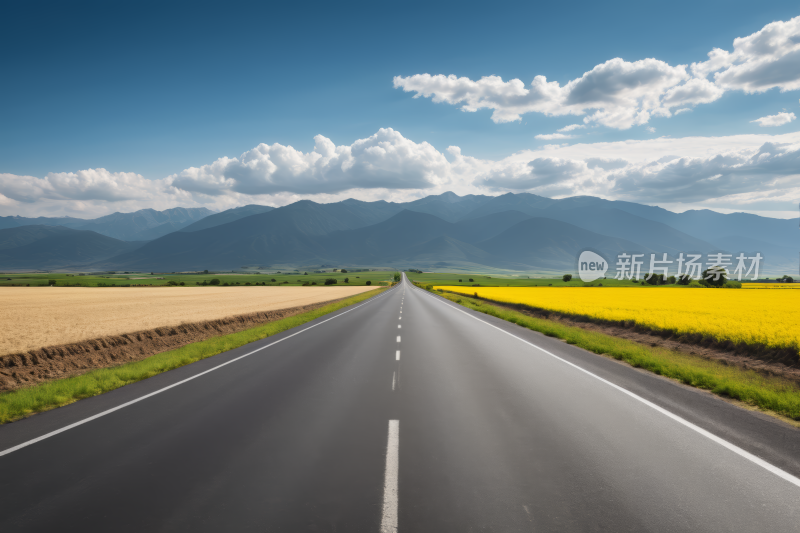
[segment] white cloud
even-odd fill
[[[211,195],[218,195],[234,192],[251,195],[284,192],[303,194],[332,193],[356,188],[425,189],[447,181],[449,168],[445,156],[427,142],[416,143],[405,138],[397,131],[388,127],[365,139],[361,139],[348,146],[335,146],[331,140],[321,135],[315,136],[315,149],[305,154],[289,146],[262,144],[236,158],[221,158],[211,164],[187,169],[174,176],[174,185],[183,190]]]
[[[769,127],[780,126],[791,122],[797,118],[794,113],[781,112],[775,115],[769,115],[752,121],[750,122],[757,123],[763,127]]]
[[[705,79],[709,74],[714,73],[714,84],[723,90],[741,90],[747,93],[763,92],[772,88],[778,88],[783,91],[800,89],[800,16],[787,21],[772,22],[749,36],[736,38],[733,43],[733,53],[716,48],[709,52],[707,61],[692,64],[691,69],[695,76]]]
[[[741,90],[749,93],[760,92],[776,87],[782,91],[800,89],[800,17],[784,22],[773,22],[752,35],[734,40],[734,52],[729,52],[716,48],[710,52],[708,61],[691,64],[691,70],[685,65],[673,66],[653,58],[630,62],[615,58],[598,65],[581,76],[562,85],[537,75],[528,87],[519,79],[504,81],[498,76],[487,76],[475,81],[465,77],[423,74],[393,77],[394,87],[415,93],[413,98],[426,97],[437,103],[459,104],[466,113],[491,108],[493,122],[500,123],[521,120],[521,115],[534,112],[552,116],[573,115],[582,117],[585,124],[594,122],[611,128],[624,129],[647,123],[654,116],[669,117],[677,107],[675,114],[689,112],[691,106],[710,103],[720,98],[726,90]],[[713,72],[714,82],[707,79]]]
[[[651,133],[655,133],[656,129],[653,127],[647,127],[646,130]]]
[[[566,126],[557,130],[559,132],[568,132],[573,131],[577,129],[585,129],[587,125],[579,124],[573,124]]]
[[[535,136],[535,139],[540,140],[553,140],[570,139],[575,136],[561,133],[554,133],[552,134],[540,134]]]
[[[488,76],[476,81],[463,77],[423,74],[394,78],[394,86],[408,92],[416,92],[415,97],[431,97],[435,103],[461,104],[462,111],[472,112],[482,109],[493,109],[492,120],[498,123],[520,120],[523,113],[536,112],[551,116],[570,115],[585,116],[584,123],[596,122],[610,127],[622,129],[646,123],[651,116],[669,116],[671,107],[707,102],[717,98],[723,93],[704,80],[691,80],[685,65],[671,66],[662,61],[651,59],[629,62],[616,58],[596,66],[582,76],[562,86],[557,82],[548,82],[544,76],[536,76],[528,88],[518,78],[504,82],[499,76]]]
[[[354,198],[365,200],[407,201],[450,190],[459,194],[496,194],[506,191],[528,191],[551,197],[590,195],[665,206],[677,210],[700,207],[720,209],[790,212],[800,199],[800,132],[777,135],[742,135],[722,137],[655,138],[649,140],[547,145],[535,150],[524,150],[499,160],[481,159],[464,154],[454,145],[441,152],[428,143],[412,141],[387,128],[349,145],[335,146],[328,138],[317,136],[315,148],[307,154],[281,144],[260,145],[237,158],[222,157],[213,162],[157,180],[149,180],[137,174],[94,169],[70,173],[52,173],[42,178],[0,173],[0,215],[49,216],[68,215],[90,218],[116,211],[126,212],[144,208],[204,207],[219,210],[251,203],[278,206],[304,199],[325,203]]]
[[[677,116],[677,115],[685,113],[689,113],[693,111],[691,108],[683,108],[676,110],[673,114]]]

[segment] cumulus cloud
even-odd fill
[[[769,127],[780,126],[788,123],[796,119],[795,113],[782,112],[775,115],[769,115],[752,121],[750,122],[757,123],[763,127]]]
[[[672,114],[677,115],[685,113],[689,113],[693,111],[691,108],[682,108],[677,110]]]
[[[554,133],[552,134],[540,134],[535,136],[535,139],[540,140],[555,140],[570,139],[575,136],[561,133]]]
[[[529,85],[518,79],[504,80],[498,76],[488,76],[475,80],[464,77],[424,74],[394,77],[394,87],[414,93],[414,98],[431,98],[433,102],[459,105],[466,113],[490,108],[492,120],[497,123],[521,120],[521,115],[534,112],[550,116],[572,115],[583,116],[584,124],[595,123],[620,130],[645,124],[653,117],[665,117],[690,111],[689,107],[714,102],[728,90],[741,90],[749,93],[761,92],[777,86],[782,91],[800,88],[800,17],[784,22],[773,22],[750,36],[734,39],[734,52],[714,48],[705,62],[674,66],[653,58],[630,62],[617,57],[599,65],[564,85],[537,75]],[[713,73],[714,81],[707,79]]]
[[[559,132],[568,132],[573,131],[577,129],[585,129],[587,125],[579,124],[573,124],[566,126],[557,130]]]
[[[321,135],[316,135],[314,151],[303,153],[290,146],[262,144],[236,158],[221,158],[211,164],[187,169],[174,176],[174,185],[183,190],[211,195],[222,195],[232,191],[244,194],[271,194],[282,192],[302,194],[333,193],[354,188],[421,189],[430,188],[447,180],[449,167],[445,156],[427,142],[416,143],[405,138],[397,131],[388,127],[365,139],[361,139],[348,146],[335,146],[331,140]]]
[[[454,145],[441,152],[427,143],[413,141],[387,128],[349,145],[337,146],[324,136],[316,136],[314,149],[306,153],[278,144],[257,146],[238,157],[225,157],[154,181],[137,174],[96,169],[48,174],[43,178],[0,173],[0,212],[4,215],[45,216],[68,215],[90,218],[116,211],[128,212],[143,208],[204,207],[219,210],[251,203],[278,206],[305,199],[326,203],[350,198],[404,202],[450,190],[459,194],[497,194],[507,191],[528,191],[551,197],[590,195],[667,206],[678,210],[701,207],[729,210],[790,211],[800,199],[800,132],[777,135],[743,135],[723,137],[659,138],[646,140],[554,145],[518,152],[496,161],[467,155]]]
[[[733,43],[733,53],[717,48],[709,52],[707,61],[692,64],[691,69],[695,76],[704,79],[713,72],[715,86],[725,90],[741,90],[747,93],[763,92],[772,88],[777,88],[783,91],[800,89],[800,16],[787,21],[772,22],[749,36],[736,38]]]

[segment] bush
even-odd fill
[[[345,283],[349,283],[349,278],[345,278],[344,281]]]
[[[212,279],[209,283],[212,285],[218,285],[220,284],[220,280],[215,278],[216,279]]]
[[[474,282],[474,279],[473,278],[469,278],[469,282]]]
[[[309,286],[310,284],[311,283],[307,281],[305,282],[304,282],[302,286]]]
[[[185,282],[182,281],[178,284],[181,286],[185,286]]]
[[[369,286],[373,283],[369,280],[367,280],[365,284],[365,285]]]
[[[56,280],[48,280],[48,285],[51,286],[55,286],[57,282]]]
[[[223,283],[223,286],[229,286],[229,284],[230,283],[227,282]]]
[[[276,279],[273,278],[269,281],[273,282],[276,282]]]
[[[400,281],[402,276],[401,275],[399,272],[395,272],[393,278],[395,282],[399,282]]]
[[[562,280],[565,282],[567,282],[571,281],[572,277],[572,275],[570,274],[566,274],[562,276]]]
[[[667,284],[675,284],[677,280],[675,276],[669,276],[666,281]]]
[[[777,281],[779,281],[783,283],[794,283],[794,279],[790,276],[786,275],[782,278]]]
[[[168,285],[172,286],[176,286],[179,284],[175,281],[173,280],[169,280],[171,281],[168,281]]]
[[[349,272],[345,269],[341,269],[341,273],[346,273]]]
[[[251,286],[251,282],[246,282],[245,285],[249,286],[250,284]]]
[[[317,282],[312,282],[311,285],[317,285]]]
[[[324,283],[326,285],[330,285],[337,284],[337,280],[334,278],[327,278]]]
[[[724,269],[712,267],[702,272],[702,284],[711,287],[723,287],[727,280]]]
[[[460,282],[462,282],[462,279],[457,280]]]

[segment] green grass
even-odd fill
[[[56,280],[56,286],[110,287],[108,286],[150,285],[159,286],[168,285],[170,281],[183,282],[185,286],[196,286],[204,281],[209,282],[213,279],[219,279],[221,285],[227,283],[231,286],[243,286],[265,283],[269,286],[281,285],[298,286],[308,283],[315,283],[319,286],[324,286],[325,279],[332,278],[337,279],[337,286],[365,285],[368,280],[373,286],[381,282],[390,282],[393,278],[394,270],[340,273],[329,268],[324,272],[315,273],[312,269],[288,273],[284,272],[263,274],[255,272],[240,271],[244,273],[221,272],[199,273],[128,273],[120,272],[113,274],[108,273],[100,275],[79,275],[79,273],[68,273],[46,274],[36,273],[0,274],[0,286],[18,286],[22,285],[39,286],[47,286],[49,280]]]
[[[187,345],[177,349],[154,355],[143,360],[109,368],[94,370],[81,375],[41,384],[0,394],[0,425],[32,414],[72,403],[80,399],[98,395],[126,385],[212,356],[276,334],[301,325],[322,316],[375,296],[384,290],[373,290],[327,305],[316,310],[272,322],[247,330]]]
[[[800,386],[788,380],[763,375],[757,372],[725,365],[720,362],[656,347],[651,347],[600,333],[560,324],[553,321],[531,317],[519,312],[491,305],[483,301],[450,293],[438,294],[465,307],[496,317],[565,341],[589,351],[624,361],[635,367],[644,369],[694,387],[708,390],[718,395],[735,399],[763,410],[768,411],[796,420],[800,420]]]

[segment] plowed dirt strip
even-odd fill
[[[0,287],[0,355],[30,351],[49,346],[60,345],[132,332],[220,319],[233,316],[304,306],[347,297],[373,289],[365,286],[305,287],[158,287],[154,288]]]

